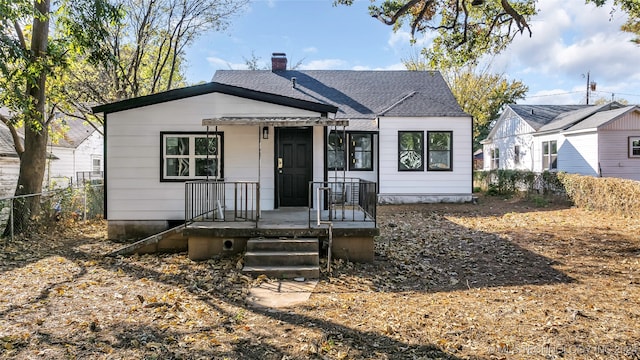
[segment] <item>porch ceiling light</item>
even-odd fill
[[[268,126],[264,126],[262,130],[262,138],[264,139],[268,139],[269,135],[269,130]]]

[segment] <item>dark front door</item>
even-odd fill
[[[278,139],[276,159],[279,206],[308,206],[308,192],[309,182],[312,178],[312,128],[280,128],[278,132]]]

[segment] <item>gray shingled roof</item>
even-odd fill
[[[85,123],[83,119],[70,118],[65,117],[54,120],[51,125],[52,132],[62,129],[64,132],[63,136],[53,143],[54,146],[69,148],[76,148],[92,134],[96,130],[90,125]]]
[[[341,70],[316,70],[302,71],[290,70],[282,71],[260,70],[217,70],[212,81],[225,84],[310,101],[314,101],[336,106],[340,109],[335,117],[353,119],[371,119],[381,116],[468,116],[462,110],[439,72],[431,71],[363,71]],[[295,88],[292,81],[295,77]]]
[[[509,106],[513,111],[533,128],[538,131],[544,126],[550,123],[559,116],[563,114],[587,108],[590,106],[586,105],[524,105],[510,104]]]
[[[0,156],[11,157],[17,157],[17,154],[15,150],[12,137],[8,127],[4,123],[0,121]]]
[[[633,110],[638,110],[638,106],[628,106],[620,108],[611,110],[603,111],[596,113],[577,124],[573,126],[568,129],[569,131],[590,129],[597,128],[611,121],[616,119],[624,114]]]

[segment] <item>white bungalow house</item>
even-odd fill
[[[48,156],[43,183],[43,189],[62,188],[89,180],[102,179],[103,173],[103,165],[102,158],[104,144],[102,134],[96,129],[87,124],[83,120],[60,117],[53,121],[51,125],[49,140],[47,147]],[[8,127],[0,121],[0,198],[14,196],[19,173],[20,161],[14,147],[13,139]],[[23,142],[23,129],[18,129],[19,135]],[[0,110],[8,115],[7,108]]]
[[[20,161],[13,145],[13,140],[8,128],[4,123],[0,121],[0,198],[11,197],[15,192],[17,179],[18,179]]]
[[[48,148],[50,155],[47,165],[47,174],[45,181],[45,188],[60,188],[93,180],[101,180],[103,176],[103,160],[104,144],[103,137],[99,129],[93,127],[81,119],[66,117],[61,117],[54,120],[50,126],[50,138]]]
[[[496,123],[486,139],[482,141],[484,156],[484,170],[497,169],[518,169],[539,172],[547,170],[606,177],[615,177],[640,180],[640,108],[636,106],[625,106],[615,102],[602,105],[508,105]]]
[[[472,118],[462,111],[439,72],[389,71],[286,71],[286,55],[275,53],[272,59],[273,70],[256,71],[242,70],[216,71],[212,82],[98,106],[92,111],[104,114],[106,149],[105,159],[106,209],[109,237],[114,239],[131,237],[135,230],[159,231],[187,219],[193,195],[189,181],[199,180],[229,184],[256,184],[259,190],[251,191],[262,212],[300,207],[313,208],[318,206],[318,189],[332,182],[333,198],[362,209],[364,200],[379,203],[462,202],[472,200]],[[214,212],[222,218],[224,212],[234,207],[231,191],[225,188],[214,202]],[[364,198],[368,191],[373,191],[373,197]]]

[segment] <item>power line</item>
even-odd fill
[[[541,95],[528,96],[525,98],[532,98],[545,97],[562,95],[566,95],[579,93],[583,93],[583,91],[575,91],[571,92],[556,93]]]

